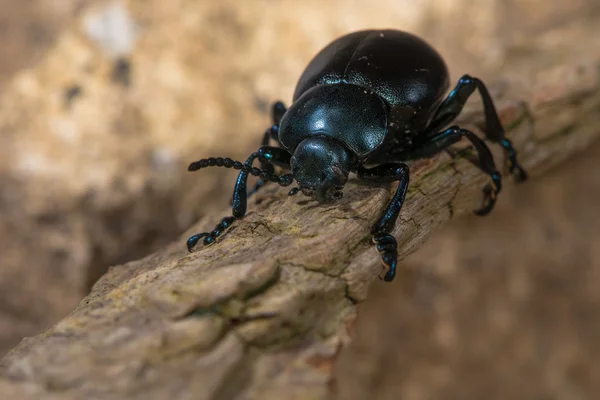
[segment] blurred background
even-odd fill
[[[175,239],[200,216],[226,209],[235,174],[217,169],[198,175],[185,173],[187,162],[207,156],[244,157],[258,145],[269,120],[269,103],[280,98],[289,103],[297,79],[310,58],[333,38],[356,29],[390,27],[416,32],[438,48],[448,62],[454,80],[466,72],[490,81],[502,81],[502,71],[527,59],[567,62],[579,37],[600,24],[600,0],[487,0],[381,0],[377,1],[207,0],[87,0],[0,0],[0,317],[0,357],[27,335],[34,335],[69,313],[107,267],[140,257]],[[494,213],[486,219],[466,218],[449,224],[416,253],[402,262],[401,278],[389,285],[374,283],[368,301],[360,305],[352,344],[341,352],[336,368],[336,386],[340,399],[591,399],[600,397],[600,170],[600,143],[517,190],[507,186]]]

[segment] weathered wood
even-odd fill
[[[368,286],[383,272],[376,252],[370,244],[369,229],[384,208],[395,187],[364,186],[352,181],[346,186],[344,199],[335,205],[320,207],[300,197],[288,198],[285,190],[270,184],[250,202],[248,216],[238,223],[215,245],[192,254],[185,252],[184,239],[191,233],[212,228],[222,215],[205,219],[170,246],[143,259],[111,268],[72,314],[41,335],[24,340],[1,363],[0,393],[6,398],[56,396],[61,398],[238,399],[324,398],[328,392],[333,362],[340,347],[348,341],[348,328],[355,317],[355,303],[366,299]],[[573,58],[564,66],[507,71],[506,80],[493,86],[501,117],[532,178],[584,148],[600,134],[600,62],[587,54],[585,59]],[[396,229],[401,258],[413,252],[437,228],[449,220],[471,212],[481,204],[481,190],[487,179],[469,160],[473,153],[465,144],[452,155],[443,152],[433,159],[412,163],[411,188]],[[466,112],[461,124],[474,128],[482,123],[479,105]],[[402,280],[401,264],[398,279]]]

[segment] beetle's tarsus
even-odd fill
[[[501,176],[497,171],[491,174],[492,179],[492,183],[487,185],[486,186],[483,191],[484,195],[484,206],[480,209],[473,212],[479,216],[485,216],[489,214],[493,209],[496,203],[499,192],[500,193],[502,186]]]
[[[528,175],[526,171],[519,164],[517,160],[517,153],[509,139],[504,138],[498,142],[504,149],[506,153],[507,157],[506,163],[509,173],[512,175],[515,182],[520,183],[525,181],[528,179]]]
[[[510,170],[511,175],[512,174],[513,178],[516,183],[521,183],[527,180],[528,176],[527,172],[519,165],[517,164],[512,166],[512,170]]]
[[[496,203],[497,199],[498,190],[492,185],[488,185],[483,189],[484,197],[484,206],[480,209],[474,211],[474,214],[481,216],[485,216],[489,214],[493,209]]]
[[[233,216],[229,216],[222,219],[220,223],[216,225],[214,229],[210,232],[206,232],[197,234],[190,237],[187,241],[187,247],[189,252],[192,252],[193,249],[197,244],[201,238],[204,238],[203,244],[206,246],[214,243],[218,237],[222,235],[233,223],[237,219]]]
[[[210,234],[208,233],[199,233],[201,234],[196,234],[192,236],[187,240],[186,245],[187,243],[187,248],[190,253],[193,252],[194,247],[196,246],[200,239]]]
[[[395,238],[390,233],[386,233],[382,234],[373,235],[373,241],[380,255],[382,264],[388,269],[383,279],[384,281],[391,282],[395,277],[397,266],[397,243]]]

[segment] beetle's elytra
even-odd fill
[[[339,199],[350,172],[354,172],[363,180],[385,182],[399,181],[396,193],[371,231],[382,261],[387,268],[384,281],[392,281],[395,275],[397,262],[397,241],[391,233],[401,210],[409,182],[409,168],[403,161],[429,157],[464,138],[470,141],[478,153],[481,170],[490,176],[491,182],[483,189],[485,205],[475,213],[484,216],[492,210],[501,187],[501,178],[489,149],[483,140],[470,131],[449,125],[459,114],[470,95],[477,89],[484,105],[486,138],[504,147],[508,169],[517,181],[524,181],[528,175],[518,163],[515,149],[506,137],[492,100],[484,84],[479,79],[465,75],[448,95],[449,76],[446,64],[437,51],[421,39],[411,34],[395,30],[365,30],[346,35],[332,42],[316,55],[303,73],[297,85],[291,106],[287,108],[280,102],[275,103],[272,110],[273,124],[264,134],[262,146],[243,163],[222,157],[203,159],[190,164],[188,170],[193,171],[210,166],[221,166],[240,170],[233,194],[233,215],[225,218],[210,232],[201,233],[188,238],[187,245],[190,252],[202,237],[204,245],[213,243],[235,220],[243,218],[246,212],[247,197],[269,180],[288,187],[295,181],[299,184],[288,193],[294,195],[300,192],[322,203]],[[261,177],[252,192],[247,193],[247,179],[250,174]],[[290,174],[274,175],[274,165],[291,170]],[[256,158],[261,164],[261,168],[251,167]],[[271,140],[277,141],[278,146],[269,146]]]

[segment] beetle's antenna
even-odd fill
[[[200,169],[215,166],[219,167],[232,168],[237,170],[241,170],[246,173],[274,182],[276,182],[281,186],[288,186],[292,184],[294,179],[292,174],[278,175],[272,173],[265,169],[256,168],[245,164],[239,161],[235,161],[229,158],[215,157],[217,158],[211,157],[206,159],[202,159],[189,164],[188,171],[196,171]]]
[[[241,161],[235,161],[229,158],[215,157],[217,158],[211,157],[206,159],[202,159],[191,163],[188,168],[188,171],[196,171],[200,169],[215,166],[229,168],[233,168],[237,170],[243,169],[244,165]]]

